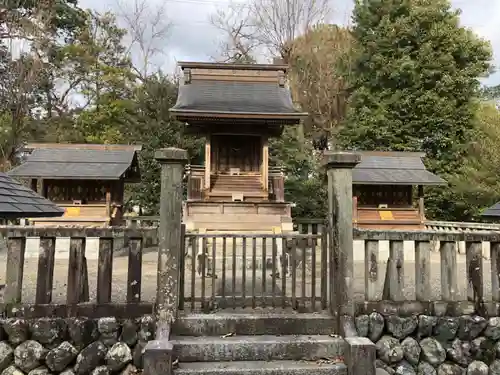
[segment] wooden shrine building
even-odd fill
[[[284,202],[284,177],[281,170],[269,167],[268,140],[272,137],[280,137],[285,126],[297,125],[307,114],[296,110],[293,105],[290,92],[286,84],[287,66],[275,64],[233,64],[182,62],[183,79],[175,106],[170,110],[175,119],[185,123],[187,131],[206,139],[204,165],[188,167],[188,195],[184,211],[184,220],[188,228],[226,231],[263,231],[278,227],[284,230],[292,230],[290,204]]]
[[[441,185],[446,183],[439,177],[426,170],[422,160],[424,153],[410,152],[375,152],[361,152],[361,161],[353,170],[353,222],[355,227],[370,229],[423,229],[425,221],[424,202],[424,185]]]
[[[26,162],[8,172],[10,176],[29,180],[33,189],[65,210],[64,215],[58,218],[30,218],[30,222],[35,225],[69,225],[98,226],[119,225],[123,223],[124,183],[140,182],[140,175],[137,152],[141,150],[141,146],[119,145],[72,144],[28,144],[23,151],[26,156]]]
[[[34,218],[39,217],[61,217],[64,213],[64,209],[41,196],[34,191],[3,173],[0,173],[0,220],[1,224],[6,224],[10,221],[30,217]]]
[[[497,222],[500,221],[500,202],[498,202],[493,205],[487,208],[482,212],[481,216],[489,221]]]

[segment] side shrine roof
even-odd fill
[[[5,219],[27,218],[46,217],[61,217],[64,213],[64,209],[39,195],[32,190],[20,183],[14,180],[4,173],[0,173],[0,218]]]
[[[447,183],[438,176],[426,170],[425,166],[422,159],[425,155],[424,153],[408,152],[390,152],[375,151],[371,152],[359,152],[361,155],[361,161],[353,170],[353,184],[376,185],[442,185]]]
[[[481,216],[486,217],[496,218],[500,217],[500,202],[497,202],[492,206],[488,208],[482,212]]]
[[[116,180],[123,178],[127,181],[138,181],[140,177],[139,165],[136,151],[141,151],[141,146],[127,145],[103,145],[81,144],[28,144],[23,151],[27,153],[27,159],[24,163],[8,172],[9,176],[24,178],[65,179],[94,180]]]
[[[286,86],[285,74],[287,69],[287,65],[261,64],[235,64],[182,62],[178,64],[184,72],[184,78],[180,86],[176,105],[170,109],[173,116],[179,120],[187,122],[191,119],[209,119],[232,118],[253,119],[286,120],[290,122],[297,123],[308,114],[297,110],[293,104],[290,91]]]

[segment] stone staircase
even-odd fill
[[[329,315],[317,314],[279,313],[254,310],[250,313],[234,311],[211,314],[191,314],[180,317],[174,325],[172,340],[174,357],[179,361],[173,374],[180,375],[282,375],[347,375],[347,368],[343,361],[346,345],[343,339],[331,333],[335,331],[333,319]]]

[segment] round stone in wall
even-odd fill
[[[467,366],[467,371],[466,375],[488,375],[489,371],[488,367],[484,362],[480,361],[474,361]]]
[[[464,373],[464,369],[458,365],[451,363],[443,363],[438,367],[437,371],[437,375],[463,375]]]
[[[403,339],[408,336],[412,334],[418,326],[418,322],[417,317],[413,316],[409,317],[402,317],[395,315],[389,315],[386,320],[387,326],[387,330],[395,337],[399,339]]]
[[[484,333],[485,336],[495,341],[496,341],[500,339],[500,317],[493,317],[489,319],[485,330]]]
[[[389,364],[397,363],[403,359],[403,349],[400,344],[396,338],[389,336],[383,336],[376,344],[377,353],[379,358],[386,363]]]
[[[371,341],[376,342],[379,340],[383,333],[385,326],[385,322],[384,318],[381,314],[376,312],[372,312],[369,316],[369,337]]]
[[[6,342],[0,342],[0,373],[8,367],[10,366],[14,359],[14,351],[10,345]]]
[[[445,361],[446,357],[446,352],[442,345],[435,339],[431,337],[428,337],[421,340],[419,344],[422,350],[422,354],[423,358],[433,366],[437,366]]]
[[[27,373],[28,372],[38,367],[40,367],[46,355],[47,351],[41,344],[36,341],[32,340],[28,340],[18,345],[14,351],[14,362],[17,367]]]
[[[436,370],[432,365],[425,361],[420,361],[420,362],[417,367],[417,375],[435,375],[437,374]]]
[[[421,349],[421,348],[416,340],[411,337],[407,337],[402,341],[401,345],[403,349],[404,357],[409,363],[413,365],[417,365],[420,359]]]
[[[412,365],[410,364],[406,361],[402,361],[395,366],[395,375],[416,375],[416,372]]]
[[[48,352],[45,360],[47,365],[52,371],[57,372],[61,372],[77,357],[78,353],[77,349],[69,342],[65,341],[57,347],[53,349]]]

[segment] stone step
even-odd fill
[[[334,332],[334,319],[330,314],[316,313],[299,313],[287,312],[283,313],[269,312],[236,313],[232,311],[230,312],[218,312],[214,314],[190,314],[181,317],[176,321],[173,332],[177,335],[188,336],[222,336],[231,333],[238,336],[245,335],[328,335]]]
[[[328,363],[284,360],[282,361],[246,361],[224,362],[202,362],[180,363],[178,368],[174,370],[174,374],[179,375],[275,375],[347,375],[347,367],[342,363]]]
[[[343,357],[345,342],[341,337],[331,337],[327,335],[284,335],[280,336],[266,335],[257,336],[233,336],[229,337],[221,336],[174,336],[171,340],[174,346],[174,356],[178,358],[180,362],[209,362],[232,361],[260,361],[283,360],[304,360],[337,359]]]

